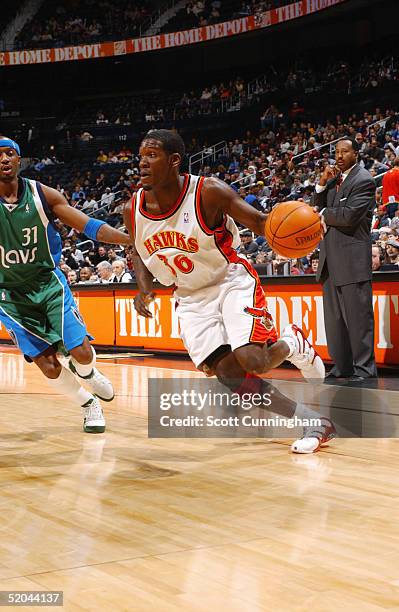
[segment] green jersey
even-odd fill
[[[52,221],[52,216],[40,183],[30,179],[19,178],[21,198],[14,204],[9,204],[0,197],[0,288],[26,287],[28,289],[51,275],[51,271],[55,269],[60,260],[62,247],[61,238]]]

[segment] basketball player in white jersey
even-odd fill
[[[258,376],[288,360],[299,368],[305,378],[322,381],[325,375],[324,364],[299,328],[289,324],[278,339],[273,322],[266,308],[266,299],[257,274],[248,261],[238,256],[236,249],[240,243],[238,230],[234,219],[259,235],[263,235],[266,215],[254,209],[241,199],[230,186],[220,180],[180,174],[179,169],[185,153],[183,141],[177,133],[167,130],[152,130],[145,137],[140,146],[140,173],[142,187],[125,209],[124,220],[134,242],[134,268],[140,293],[135,297],[135,307],[140,316],[151,317],[149,302],[154,298],[153,285],[154,277],[163,284],[175,286],[176,310],[179,321],[182,339],[196,367],[209,376],[216,375],[218,380],[237,393],[260,392],[270,385]],[[312,453],[334,436],[334,427],[328,418],[321,417],[322,427],[305,432],[305,436],[292,445],[293,452]],[[288,399],[273,388],[273,411],[289,418],[298,417],[320,416]]]

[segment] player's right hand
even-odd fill
[[[321,235],[321,239],[324,239],[324,235],[326,234],[327,230],[327,228],[323,214],[319,211],[319,207],[315,206],[314,205],[313,209],[315,213],[319,215],[321,226],[322,231]]]
[[[139,315],[148,318],[152,318],[152,314],[148,308],[148,306],[155,298],[155,293],[151,292],[140,292],[135,296],[134,300],[134,304],[135,308]]]
[[[327,165],[324,170],[319,180],[319,185],[324,186],[325,186],[327,182],[331,179],[335,178],[340,171],[339,170],[337,166],[335,166]]]

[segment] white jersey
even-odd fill
[[[136,249],[146,267],[161,284],[169,286],[175,284],[177,296],[184,296],[203,288],[219,284],[226,275],[230,267],[241,260],[235,251],[241,242],[236,224],[231,217],[225,214],[221,226],[213,230],[208,228],[202,216],[200,206],[201,190],[205,178],[186,174],[183,187],[178,200],[167,213],[160,215],[152,215],[145,210],[145,191],[141,188],[133,199],[132,214],[132,224]]]

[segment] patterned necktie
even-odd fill
[[[340,173],[337,178],[336,187],[336,191],[338,191],[343,181],[343,175],[344,174]]]

